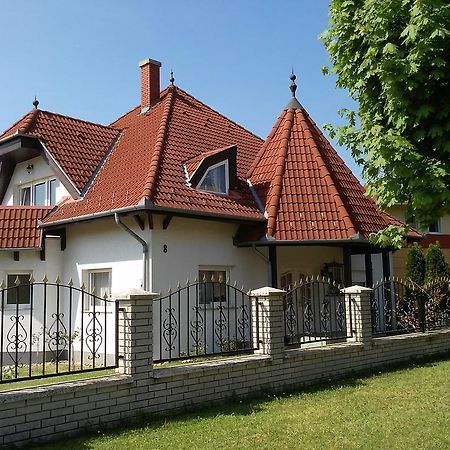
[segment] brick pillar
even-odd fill
[[[374,289],[360,286],[353,286],[342,289],[341,292],[345,294],[346,314],[347,328],[349,336],[351,331],[352,336],[351,340],[365,344],[369,344],[372,339],[372,326],[371,303],[371,294]]]
[[[259,349],[255,353],[268,355],[275,359],[282,358],[284,347],[284,319],[283,300],[284,290],[269,287],[266,287],[251,291],[250,295],[256,298],[253,308],[254,308],[253,318],[258,318],[258,325],[254,319],[253,326],[254,336],[259,339]]]
[[[118,344],[119,366],[118,371],[128,375],[132,375],[134,379],[140,379],[152,377],[153,367],[153,322],[152,318],[153,308],[153,300],[159,296],[159,294],[142,292],[137,294],[133,293],[118,297],[116,300],[119,304],[119,310],[118,327],[119,331]]]

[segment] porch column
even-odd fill
[[[133,376],[134,380],[148,378],[152,376],[153,368],[153,320],[152,316],[153,308],[153,300],[160,296],[158,294],[143,292],[138,294],[132,293],[119,296],[116,300],[119,304],[118,331],[118,345],[119,365],[118,372]]]
[[[284,343],[284,309],[283,304],[286,291],[269,287],[265,287],[251,291],[250,295],[255,298],[253,318],[255,317],[253,332],[255,338],[259,340],[259,349],[254,353],[268,355],[275,359],[279,359],[283,357]]]
[[[269,257],[271,272],[271,287],[276,288],[277,288],[278,284],[278,280],[277,259],[277,249],[276,245],[270,245],[269,248]]]
[[[341,292],[345,294],[346,316],[347,334],[351,333],[352,337],[351,340],[365,344],[369,344],[372,340],[372,325],[371,302],[371,295],[373,289],[356,285],[342,289]]]

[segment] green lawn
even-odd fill
[[[143,419],[141,425],[112,432],[98,432],[96,436],[73,439],[39,448],[52,449],[201,449],[417,449],[450,449],[450,359],[363,378],[357,378],[302,392],[231,404],[171,418],[155,420]]]

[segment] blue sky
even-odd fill
[[[174,71],[176,84],[210,106],[265,139],[290,96],[289,77],[292,66],[297,74],[297,97],[320,127],[326,123],[339,123],[337,109],[353,105],[346,93],[335,88],[335,79],[321,75],[321,67],[327,64],[328,56],[318,36],[328,25],[328,0],[168,0],[164,1],[72,0],[3,0],[1,6],[2,25],[0,29],[1,66],[0,75],[0,129],[4,129],[32,108],[35,93],[40,101],[40,108],[100,123],[107,124],[139,103],[139,61],[148,57],[162,61],[162,87],[168,84],[170,69]],[[346,149],[337,150],[358,177],[360,173]]]

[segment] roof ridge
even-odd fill
[[[28,134],[35,123],[40,110],[36,109],[32,109],[23,119],[23,126],[19,128],[18,127],[18,132],[25,134]]]
[[[151,160],[147,177],[144,186],[142,197],[145,198],[151,199],[155,187],[158,169],[162,156],[166,133],[168,128],[169,118],[174,100],[175,96],[174,93],[174,89],[169,89],[168,94],[165,99],[166,104],[164,106],[161,121],[156,140],[154,151]]]
[[[288,152],[289,142],[294,120],[294,110],[289,109],[283,116],[285,117],[284,123],[285,127],[281,136],[282,144],[277,159],[275,173],[274,177],[270,185],[269,205],[266,206],[266,210],[268,214],[267,233],[268,236],[273,236],[275,232],[276,220],[279,208],[280,197],[281,195],[283,178],[285,171],[287,154]]]
[[[312,152],[316,154],[317,161],[319,166],[319,171],[323,173],[324,180],[329,176],[331,183],[327,183],[327,184],[332,193],[333,200],[335,201],[338,211],[351,236],[357,233],[349,211],[341,197],[337,188],[335,179],[319,149],[315,139],[309,127],[305,127],[304,130],[305,137],[311,139],[313,143],[311,147]],[[298,109],[298,111],[303,113],[305,121],[309,122],[313,129],[317,132],[315,123],[310,118],[306,111]]]
[[[39,110],[40,112],[64,118],[73,120],[77,122],[81,122],[87,124],[93,125],[112,130],[117,131],[117,128],[112,127],[108,125],[104,125],[100,123],[82,119],[77,118],[67,115],[46,110]]]
[[[137,110],[142,106],[138,105],[125,112],[112,122],[111,122],[109,126],[111,127],[112,126],[120,120],[122,119],[129,114]],[[166,95],[170,87],[171,86],[168,86],[160,92],[160,99]],[[150,112],[153,108],[159,104],[159,102],[156,102],[146,113]]]
[[[260,140],[263,141],[263,139],[259,136],[245,128],[241,125],[216,110],[204,103],[200,100],[177,86],[174,86],[174,88],[184,94],[198,102],[203,106],[221,117],[231,123],[238,127],[242,130],[250,134]]]
[[[255,158],[250,168],[247,173],[246,178],[246,179],[250,179],[264,154],[269,143],[274,135],[280,124],[285,114],[284,110],[279,116],[277,120],[258,153]]]

